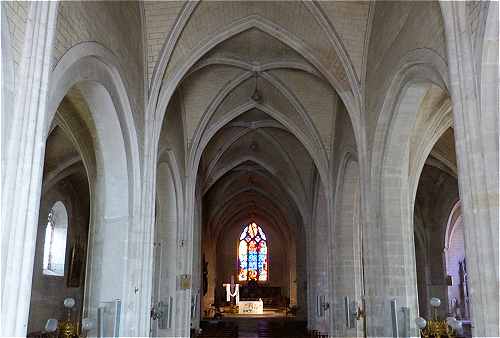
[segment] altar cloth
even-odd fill
[[[263,302],[262,300],[256,301],[241,301],[240,299],[238,306],[238,313],[241,314],[263,314]]]

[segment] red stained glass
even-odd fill
[[[251,223],[244,229],[240,236],[238,251],[238,277],[239,281],[253,280],[264,281],[268,281],[268,268],[267,255],[268,251],[266,237],[261,227],[255,223]]]

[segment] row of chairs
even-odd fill
[[[202,329],[200,333],[192,332],[191,337],[202,338],[238,338],[238,327],[236,324],[228,322],[220,322],[216,324],[209,324],[205,323],[201,325],[201,329]]]
[[[308,338],[327,338],[330,337],[326,334],[323,334],[320,332],[316,330],[313,330],[309,332],[309,334]]]
[[[293,321],[287,322],[274,322],[271,321],[259,323],[256,329],[258,338],[272,338],[276,337],[291,338],[326,338],[329,336],[315,330],[307,330],[305,322],[297,322]],[[213,323],[201,322],[201,332],[196,333],[193,329],[191,337],[196,338],[238,338],[238,325],[233,322],[223,322]]]

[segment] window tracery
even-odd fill
[[[239,281],[268,281],[268,248],[266,235],[260,226],[255,223],[252,223],[245,227],[240,236],[238,250],[238,265],[239,269],[238,278]]]

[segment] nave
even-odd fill
[[[1,130],[1,186],[0,337],[40,337],[65,335],[75,337],[188,337],[193,334],[256,336],[299,335],[303,337],[400,337],[435,336],[436,330],[458,337],[499,337],[499,220],[498,1],[234,1],[2,1],[1,6],[2,99]]]

